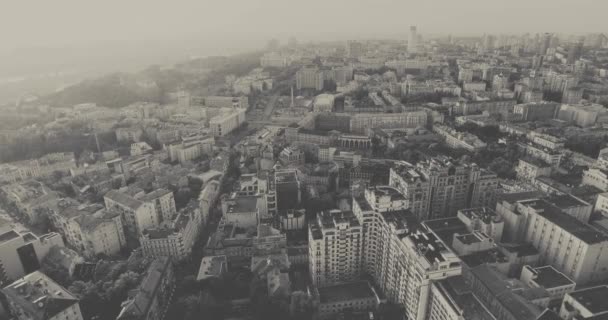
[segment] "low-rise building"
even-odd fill
[[[433,131],[442,136],[446,139],[446,143],[449,147],[454,148],[461,148],[473,152],[480,150],[486,147],[488,145],[482,141],[476,136],[472,134],[464,132],[459,132],[449,127],[441,125],[433,125]]]
[[[603,169],[599,168],[591,168],[584,171],[583,174],[582,184],[592,186],[597,188],[603,191],[608,191],[608,170]]]
[[[538,177],[543,176],[549,176],[552,170],[551,166],[544,161],[527,157],[529,158],[519,159],[518,164],[515,170],[517,175],[517,178],[522,180],[531,181]]]
[[[202,258],[196,280],[199,281],[205,280],[213,278],[220,278],[224,273],[228,271],[228,262],[226,256],[206,256]]]
[[[574,291],[576,284],[568,277],[551,266],[533,267],[526,265],[522,269],[520,280],[530,287],[535,288],[543,288],[549,292],[552,301],[561,301],[567,293]]]
[[[608,314],[608,306],[605,302],[606,296],[608,296],[608,286],[604,285],[594,287],[586,288],[566,293],[559,312],[559,316],[564,320],[600,319],[606,317]]]
[[[10,284],[1,290],[7,300],[10,313],[14,319],[21,320],[83,320],[78,298],[40,271],[35,271]]]
[[[175,273],[173,263],[170,258],[165,257],[155,259],[148,268],[146,276],[137,291],[133,293],[129,299],[123,302],[122,308],[116,320],[145,320],[154,319],[163,320],[172,301],[175,287]]]
[[[347,310],[358,312],[373,311],[377,309],[381,301],[374,288],[367,281],[361,281],[357,282],[353,282],[324,287],[317,289],[317,295],[319,302],[319,318],[324,320],[329,319]]]

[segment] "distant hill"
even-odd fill
[[[54,107],[71,106],[82,103],[93,102],[100,106],[104,106],[112,108],[120,108],[138,101],[151,101],[159,99],[158,92],[154,93],[138,92],[121,81],[124,75],[118,74],[114,74],[93,80],[87,80],[75,85],[68,87],[63,90],[44,97],[43,101]]]
[[[174,69],[166,69],[162,70],[157,66],[152,66],[136,74],[116,73],[92,80],[87,80],[44,97],[40,100],[54,107],[62,107],[91,102],[101,106],[113,108],[121,108],[139,101],[165,103],[166,93],[185,88],[196,92],[196,89],[216,85],[223,85],[226,75],[231,74],[242,76],[259,65],[260,52],[256,52],[228,57],[211,57],[192,60],[178,64]],[[147,84],[142,86],[142,82]]]

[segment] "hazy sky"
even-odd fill
[[[223,37],[232,41],[248,41],[266,39],[273,37],[284,39],[291,35],[304,39],[320,38],[325,39],[361,36],[406,34],[409,24],[417,24],[420,32],[440,33],[529,32],[608,32],[608,21],[605,17],[608,7],[608,1],[604,0],[374,0],[122,0],[2,0],[0,15],[0,50],[26,46],[83,46],[108,42],[116,43],[130,41],[197,39]]]

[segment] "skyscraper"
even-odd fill
[[[416,53],[417,51],[417,27],[415,26],[410,26],[410,30],[407,49],[408,53]]]
[[[348,40],[346,44],[346,51],[348,58],[358,58],[363,55],[364,51],[364,46],[361,42],[353,40]]]
[[[581,57],[583,49],[584,42],[584,38],[579,38],[577,41],[571,44],[568,50],[567,63],[572,64]]]
[[[539,50],[539,54],[544,55],[545,55],[551,44],[552,34],[548,33],[544,33],[542,37],[540,39]]]

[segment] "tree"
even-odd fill
[[[496,158],[489,164],[488,169],[492,171],[497,174],[500,178],[507,179],[514,179],[516,175],[514,168],[514,163],[508,161],[501,157]]]

